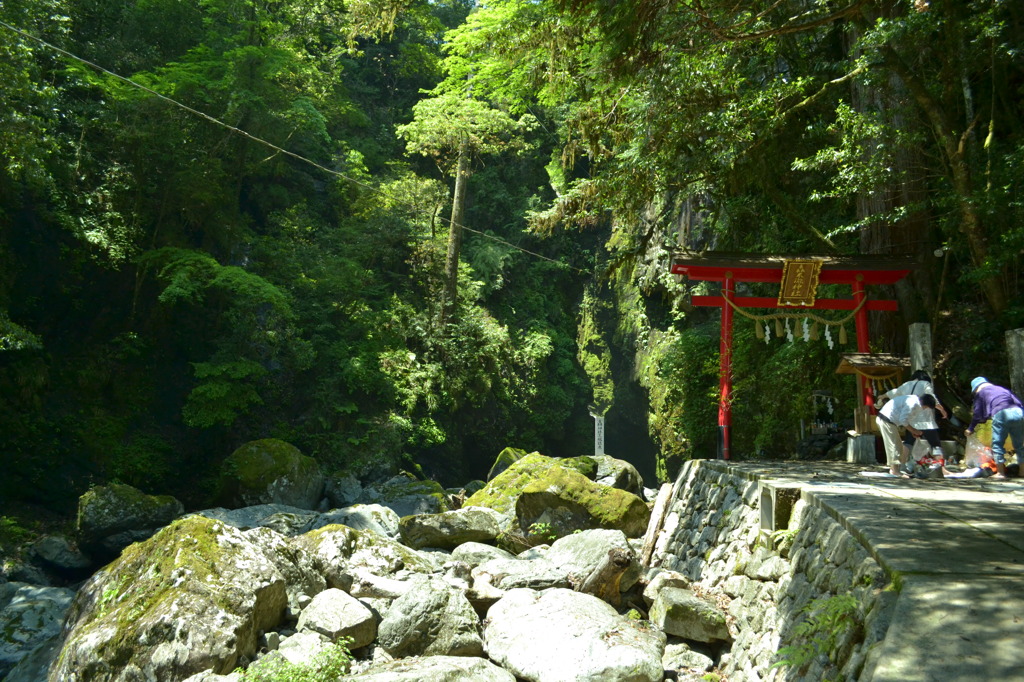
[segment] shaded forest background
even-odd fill
[[[912,254],[920,265],[896,290],[871,293],[900,300],[900,314],[872,314],[872,350],[905,353],[907,323],[932,323],[938,388],[947,403],[966,399],[975,374],[1006,384],[1004,330],[1024,326],[1019,262],[1024,249],[1023,6],[1009,1],[706,2],[553,0],[407,0],[5,0],[0,8],[0,452],[0,500],[69,512],[88,485],[115,480],[203,505],[222,460],[245,441],[272,436],[291,442],[330,471],[372,477],[403,469],[453,485],[481,477],[506,445],[563,457],[592,453],[593,411],[608,415],[608,454],[634,462],[650,484],[671,476],[682,460],[716,454],[718,311],[693,309],[686,300],[709,286],[669,275],[673,249],[783,254]],[[738,318],[733,417],[734,457],[789,457],[794,451],[801,421],[816,418],[812,390],[832,390],[840,418],[853,413],[854,382],[834,373],[842,346],[757,338],[753,326]],[[777,292],[752,285],[740,293],[770,296]]]

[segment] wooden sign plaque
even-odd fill
[[[822,262],[816,259],[802,259],[785,260],[779,293],[778,306],[791,306],[814,307],[816,299],[816,294]]]

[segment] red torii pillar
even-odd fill
[[[730,460],[733,308],[727,301],[731,301],[737,308],[775,308],[794,311],[809,310],[856,310],[854,317],[858,353],[869,353],[868,311],[897,311],[898,303],[891,300],[866,300],[865,286],[869,284],[894,284],[909,273],[912,260],[890,258],[793,256],[802,260],[815,259],[822,261],[818,284],[849,284],[852,290],[853,299],[816,299],[813,306],[782,306],[775,297],[736,297],[735,282],[781,283],[786,257],[772,257],[721,254],[716,256],[679,257],[673,261],[671,272],[695,280],[721,282],[721,296],[691,296],[691,304],[698,307],[721,307],[720,366],[720,396],[718,418],[721,458]],[[863,404],[873,408],[874,399],[867,377],[858,376],[858,393]]]

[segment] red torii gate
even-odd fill
[[[696,307],[721,307],[719,432],[722,459],[730,459],[732,344],[733,308],[777,308],[790,311],[809,310],[854,310],[857,352],[869,353],[868,311],[898,311],[897,301],[866,299],[866,285],[893,285],[907,275],[916,263],[913,258],[854,256],[763,256],[751,254],[715,253],[707,256],[681,252],[673,260],[670,272],[696,280],[721,282],[721,296],[691,296],[691,303]],[[736,282],[782,283],[787,261],[821,261],[816,284],[849,284],[852,288],[853,299],[816,299],[812,292],[810,305],[788,305],[780,298],[735,296]],[[873,406],[873,398],[868,379],[859,375],[858,386],[863,405]]]

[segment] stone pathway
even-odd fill
[[[714,462],[718,466],[776,487],[799,488],[806,501],[827,511],[864,543],[884,568],[899,578],[901,590],[895,614],[883,645],[883,659],[871,682],[960,682],[1024,680],[1024,480],[952,479],[926,480],[864,477],[862,471],[884,471],[884,467],[830,462]]]

